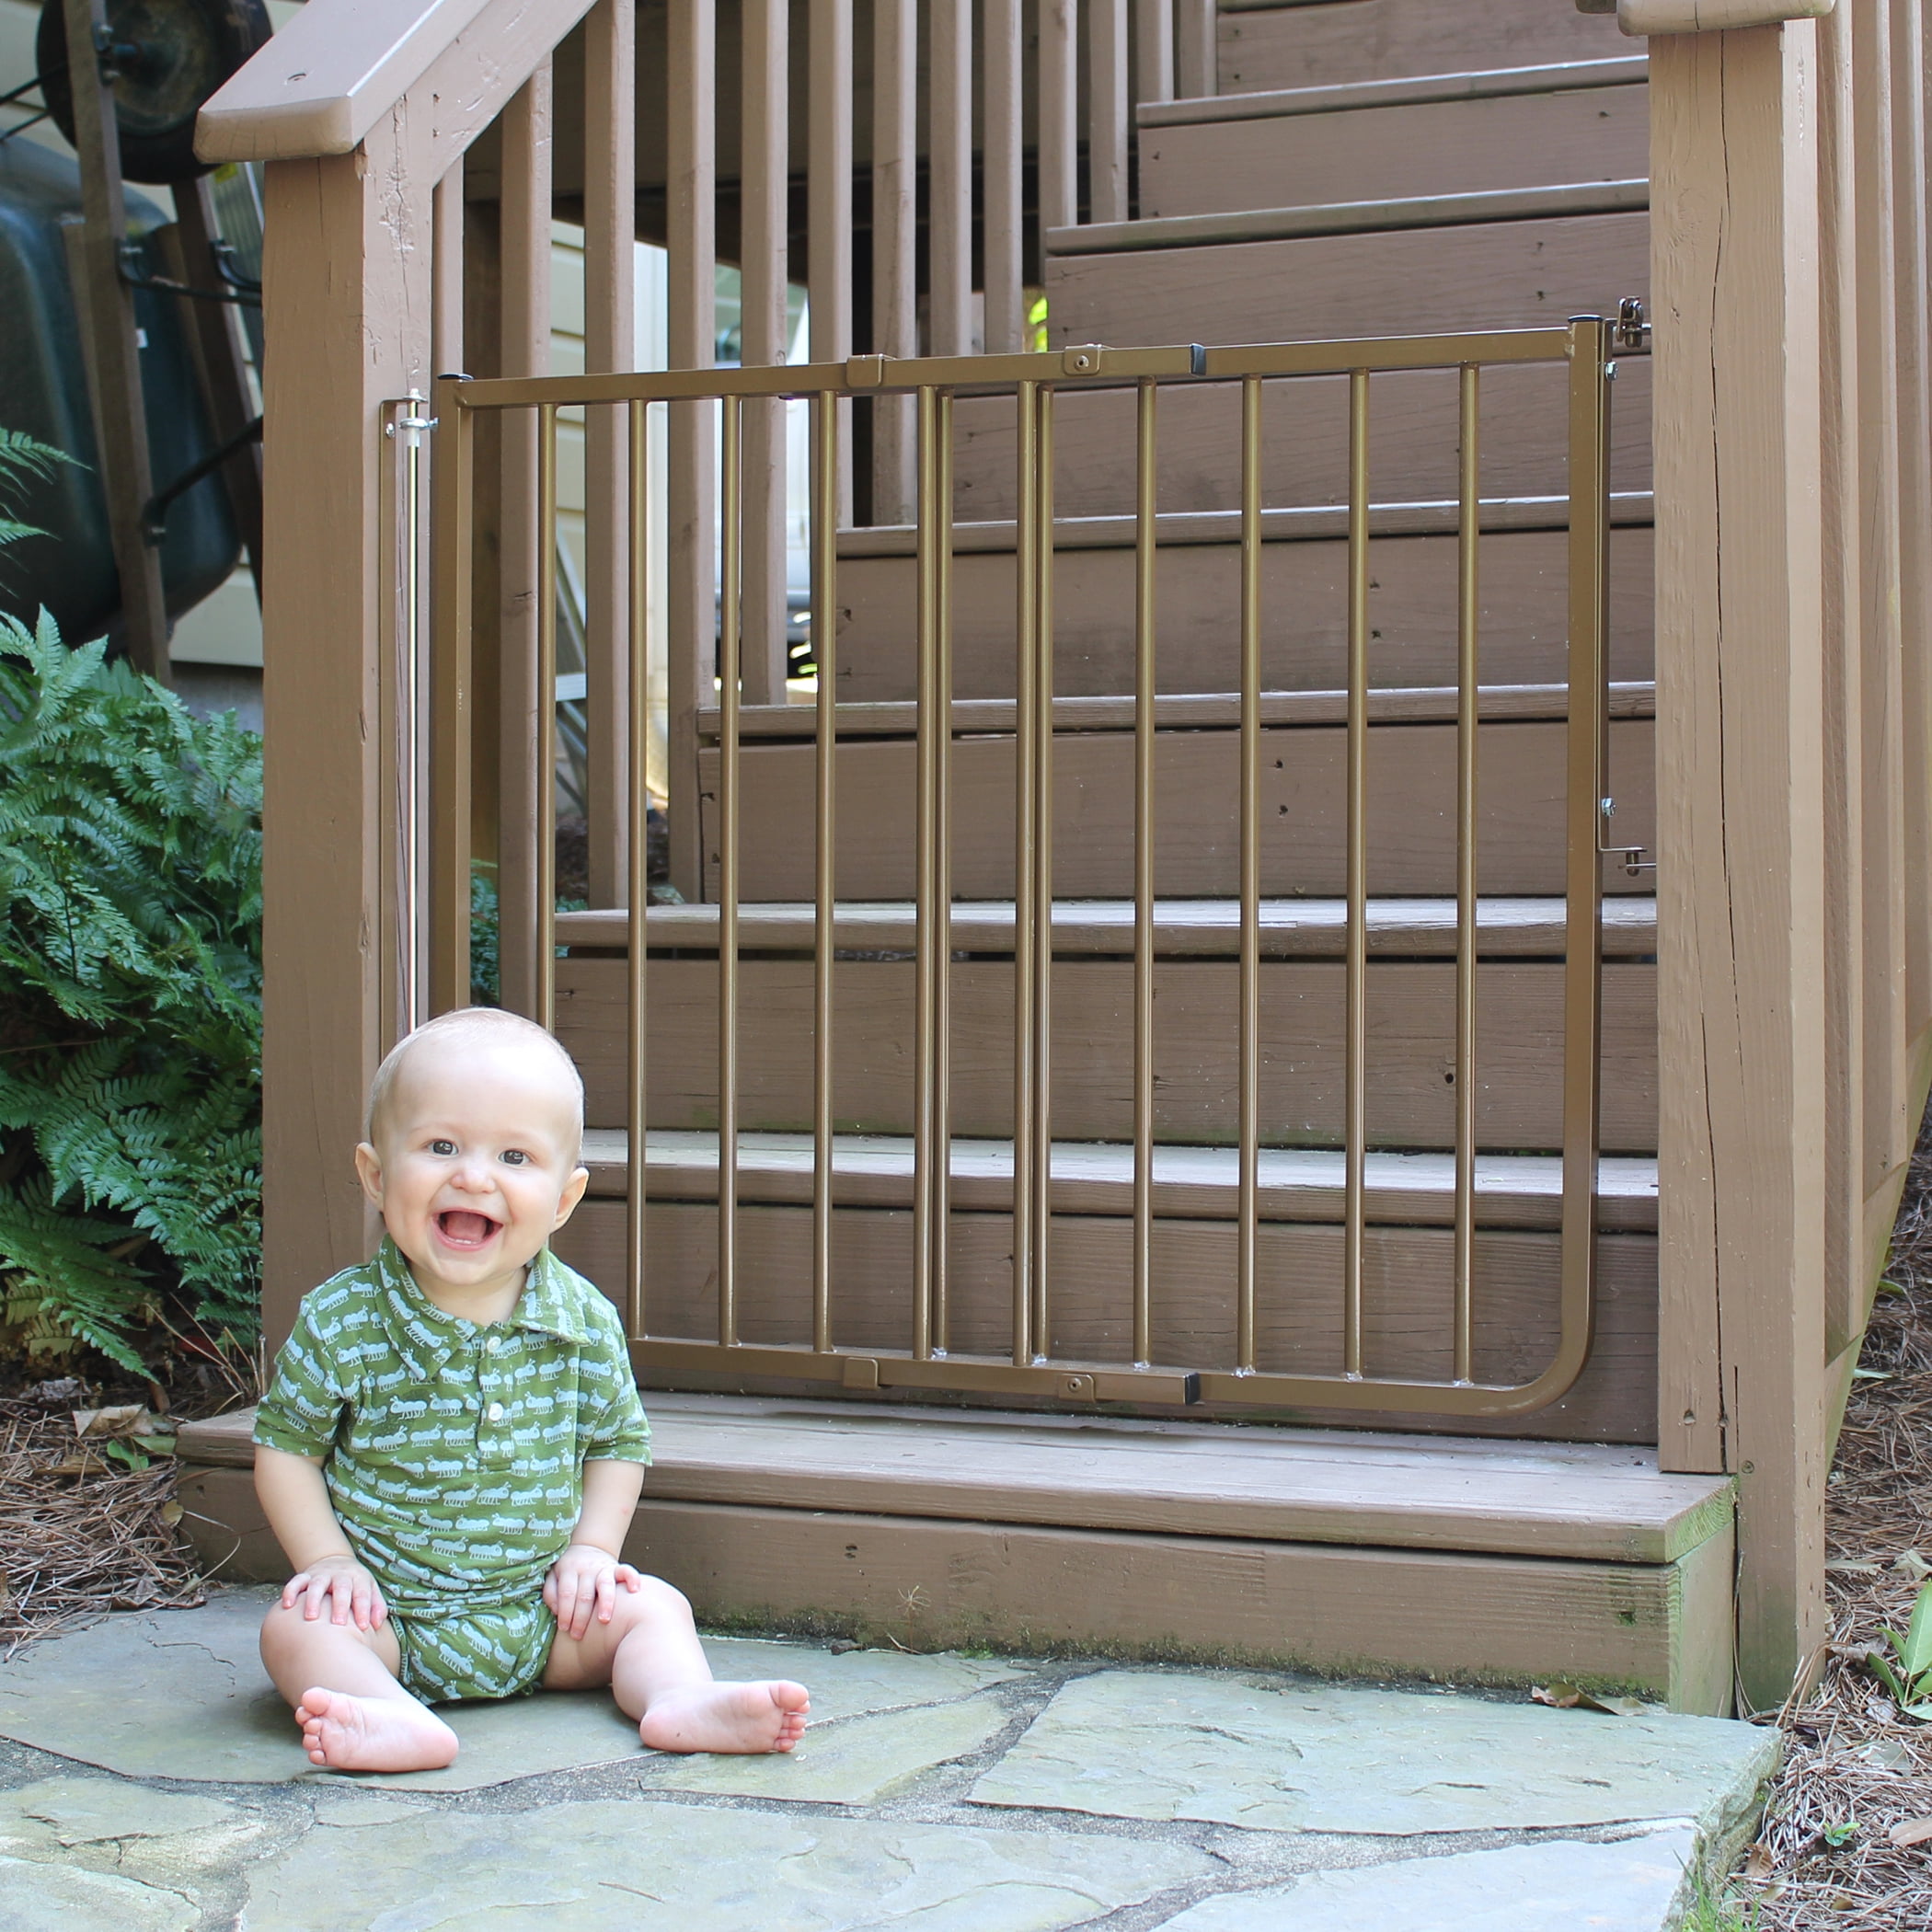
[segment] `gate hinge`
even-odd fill
[[[1645,857],[1649,848],[1639,845],[1617,845],[1605,843],[1600,832],[1598,846],[1599,857],[1620,859],[1626,875],[1634,878],[1645,871],[1656,871],[1657,860]],[[1603,825],[1606,829],[1616,809],[1615,798],[1605,797],[1600,800],[1600,811]]]
[[[1635,353],[1649,351],[1653,328],[1647,316],[1644,304],[1640,297],[1627,296],[1621,299],[1611,330],[1613,345],[1620,351]]]

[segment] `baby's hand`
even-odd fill
[[[573,1543],[567,1547],[552,1567],[544,1587],[544,1600],[556,1617],[560,1630],[577,1641],[586,1635],[592,1619],[607,1624],[613,1616],[619,1585],[634,1593],[643,1587],[640,1574],[595,1545]]]
[[[363,1632],[382,1627],[388,1614],[374,1576],[350,1555],[322,1557],[290,1580],[282,1593],[282,1606],[292,1609],[301,1600],[305,1618],[314,1622],[328,1613],[328,1620],[339,1627],[351,1623]]]

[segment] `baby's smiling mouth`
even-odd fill
[[[440,1213],[436,1217],[438,1226],[444,1238],[453,1245],[463,1247],[481,1247],[497,1232],[499,1225],[493,1218],[476,1211],[453,1210]]]

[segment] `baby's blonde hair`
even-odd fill
[[[364,1121],[364,1138],[373,1143],[385,1116],[388,1098],[402,1067],[413,1050],[426,1042],[470,1037],[483,1041],[535,1047],[553,1056],[570,1089],[580,1146],[584,1114],[584,1092],[581,1077],[572,1059],[550,1032],[525,1018],[500,1008],[470,1006],[454,1009],[420,1025],[393,1047],[381,1063],[372,1081]]]

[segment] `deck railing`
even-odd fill
[[[530,450],[539,558],[554,556],[558,420],[569,408],[623,410],[630,450],[627,659],[632,730],[648,715],[644,627],[650,519],[665,512],[647,500],[649,412],[717,405],[721,426],[715,827],[719,1037],[715,1333],[709,1340],[663,1332],[651,1294],[646,1202],[649,1191],[648,902],[641,857],[644,798],[635,782],[604,809],[627,820],[627,1305],[639,1368],[726,1370],[857,1385],[1182,1402],[1192,1399],[1491,1416],[1547,1405],[1573,1385],[1588,1356],[1593,1328],[1607,656],[1608,414],[1613,327],[1590,316],[1560,329],[1203,350],[1080,348],[1056,354],[888,360],[661,374],[442,381],[435,407],[445,426],[436,615],[437,744],[453,747],[469,707],[468,604],[474,532],[466,504],[477,423],[492,417]],[[1474,1239],[1483,1222],[1475,1101],[1481,374],[1487,366],[1553,363],[1567,368],[1569,499],[1545,507],[1569,529],[1560,1334],[1551,1363],[1522,1383],[1478,1377]],[[1387,371],[1455,372],[1458,395],[1454,1265],[1443,1285],[1448,1373],[1431,1381],[1377,1373],[1363,1269],[1374,1197],[1387,1182],[1369,1147],[1370,445],[1374,376]],[[1271,1296],[1257,1254],[1265,1189],[1260,1007],[1263,863],[1301,840],[1305,827],[1261,815],[1263,385],[1342,376],[1347,384],[1345,1130],[1341,1153],[1341,1313],[1335,1371],[1281,1373],[1261,1334]],[[1240,397],[1237,1143],[1227,1163],[1236,1245],[1233,1333],[1202,1360],[1157,1361],[1154,1223],[1163,1168],[1154,1138],[1157,403],[1163,390],[1201,382],[1238,385]],[[1053,1075],[1055,400],[1065,391],[1132,385],[1135,395],[1133,1269],[1124,1360],[1075,1360],[1055,1344]],[[914,422],[916,695],[913,1266],[900,1320],[903,1346],[842,1347],[833,1315],[833,1214],[848,1155],[835,1130],[837,627],[834,623],[843,406],[855,397],[905,399]],[[812,1266],[786,1322],[801,1339],[783,1347],[748,1344],[740,1329],[739,1040],[742,709],[754,648],[745,621],[756,477],[746,463],[747,428],[784,397],[809,401],[815,463]],[[960,395],[1010,397],[1017,409],[1018,599],[1015,610],[1014,1091],[1011,1144],[972,1150],[1010,1173],[1014,1256],[1006,1348],[956,1347],[950,1254],[954,401]],[[468,854],[443,843],[431,974],[437,1006],[466,1003],[469,986]],[[546,860],[540,859],[527,1012],[550,1025],[558,931]],[[434,776],[432,822],[462,828],[470,821],[461,755],[445,755]],[[546,576],[535,602],[536,679],[554,675],[556,601]],[[536,780],[538,849],[551,850],[553,787]],[[548,723],[538,721],[535,774],[549,772],[556,754]]]

